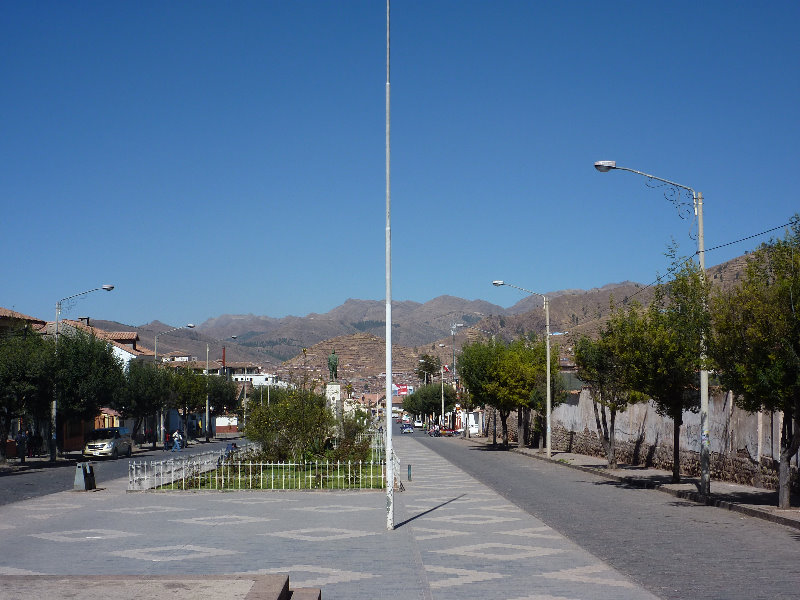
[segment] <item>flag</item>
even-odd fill
[[[450,372],[450,370],[447,365],[443,365],[443,368],[445,372]]]

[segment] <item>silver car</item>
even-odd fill
[[[128,429],[119,427],[111,427],[107,428],[97,429],[87,434],[86,443],[83,450],[83,456],[108,457],[115,459],[122,455],[130,457],[132,453],[132,439]]]

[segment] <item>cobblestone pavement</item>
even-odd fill
[[[0,506],[0,542],[6,550],[0,558],[0,574],[83,574],[90,576],[109,574],[141,575],[143,587],[149,575],[259,574],[288,573],[292,587],[321,587],[324,599],[383,598],[546,600],[592,599],[651,600],[656,597],[549,526],[456,467],[411,436],[395,436],[395,448],[400,458],[404,492],[396,492],[395,531],[385,530],[385,494],[381,492],[197,492],[125,493],[126,480],[114,480],[97,492],[64,492]],[[412,464],[411,482],[404,469]]]
[[[695,598],[727,600],[795,600],[800,598],[800,577],[796,568],[800,561],[800,532],[796,529],[727,510],[690,501],[623,481],[605,478],[595,473],[570,468],[558,462],[559,454],[552,461],[532,459],[517,452],[508,452],[454,438],[422,438],[421,442],[502,495],[507,500],[534,516],[661,598],[672,600]],[[723,484],[712,482],[712,489],[723,494]]]

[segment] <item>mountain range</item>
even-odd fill
[[[346,362],[371,377],[384,371],[384,351],[380,349],[385,331],[385,305],[384,301],[349,299],[341,305],[324,314],[311,313],[304,317],[290,316],[279,318],[255,315],[222,315],[208,320],[192,329],[180,329],[159,337],[159,355],[174,350],[186,351],[203,361],[207,348],[210,360],[221,358],[221,347],[225,345],[227,361],[249,361],[278,372],[280,363],[292,368],[305,361],[305,368],[325,370],[324,361],[331,348],[348,348]],[[425,352],[440,355],[444,363],[452,352],[451,325],[458,323],[456,347],[478,336],[496,335],[505,339],[532,333],[542,334],[546,328],[541,296],[528,295],[508,309],[482,300],[470,300],[444,295],[426,302],[398,301],[392,303],[393,355],[402,364],[400,370],[414,370],[417,355]],[[579,336],[596,332],[610,313],[611,307],[634,300],[645,306],[651,300],[654,289],[650,286],[628,281],[587,290],[572,289],[549,293],[551,331],[565,333],[560,345],[566,347]],[[170,325],[157,321],[138,327],[105,321],[93,321],[97,326],[107,330],[137,330],[141,346],[152,348],[155,334],[171,329]],[[708,276],[714,285],[729,286],[740,277],[746,255],[708,269]],[[306,357],[302,353],[303,347],[308,349]],[[347,370],[344,359],[340,368]]]

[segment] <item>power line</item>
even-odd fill
[[[765,235],[794,224],[794,219],[789,222],[733,241],[732,241],[706,249],[704,252],[710,252]],[[667,277],[678,271],[680,267],[676,266],[669,268],[665,274],[657,277],[654,281],[646,285],[644,285],[631,295],[625,297],[621,303],[622,307],[628,305],[634,297],[659,284]],[[682,257],[675,262],[681,264],[700,253],[696,250],[693,254]],[[585,319],[573,324],[574,327],[589,322],[589,319]]]

